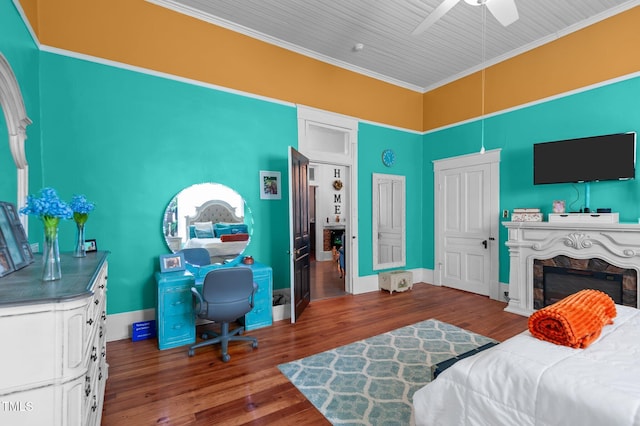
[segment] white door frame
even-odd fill
[[[337,165],[346,167],[349,177],[350,187],[346,189],[348,208],[348,218],[345,228],[345,250],[349,253],[346,257],[345,292],[352,294],[361,293],[357,280],[359,275],[358,264],[358,242],[357,238],[358,224],[357,220],[358,214],[358,174],[357,165],[358,119],[301,105],[297,105],[298,119],[298,151],[309,159],[310,163]],[[308,122],[342,131],[349,134],[349,141],[342,152],[324,152],[310,148],[306,138],[306,130]]]
[[[490,198],[489,202],[490,214],[490,236],[496,239],[489,241],[490,258],[491,256],[489,275],[490,279],[489,290],[489,298],[496,300],[502,300],[498,278],[499,272],[499,255],[498,244],[500,209],[500,149],[478,153],[470,154],[433,161],[434,167],[434,190],[435,204],[434,213],[435,259],[434,284],[442,286],[442,270],[444,251],[443,231],[442,227],[444,223],[444,206],[441,199],[442,195],[440,190],[442,171],[484,164],[490,164]]]

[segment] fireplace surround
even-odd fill
[[[604,272],[604,280],[614,281],[613,275],[620,275],[622,304],[638,308],[638,292],[637,277],[640,272],[640,224],[604,223],[507,222],[502,222],[508,231],[507,245],[510,254],[509,301],[506,311],[526,316],[545,305],[542,300],[541,277],[543,265],[553,266],[557,263],[564,268],[580,271]]]

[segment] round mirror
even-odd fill
[[[251,212],[243,198],[234,190],[221,184],[213,183],[204,183],[191,186],[180,191],[169,203],[164,213],[162,231],[169,249],[174,253],[183,249],[194,248],[203,248],[208,251],[211,264],[232,263],[238,261],[250,241],[253,231],[253,220]]]

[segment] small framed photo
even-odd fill
[[[0,247],[6,250],[5,254],[8,258],[12,267],[12,271],[18,270],[25,267],[34,261],[32,252],[22,225],[18,217],[16,207],[12,203],[6,202],[0,202],[0,234],[3,238],[0,238]]]
[[[95,239],[89,239],[85,240],[85,251],[88,252],[96,252],[97,250],[97,243]]]
[[[260,199],[281,199],[281,176],[280,172],[272,171],[260,171]]]
[[[557,200],[553,201],[553,213],[565,213],[565,201],[563,200]]]
[[[180,252],[177,253],[161,255],[159,256],[160,264],[160,271],[163,273],[167,272],[180,271],[185,270],[185,265],[184,254]]]
[[[12,263],[11,258],[7,249],[5,248],[0,248],[0,278],[14,271],[15,269]]]

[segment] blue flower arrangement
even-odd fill
[[[60,199],[53,188],[48,187],[42,189],[39,197],[28,195],[25,207],[20,209],[21,214],[38,216],[43,222],[45,230],[45,236],[48,238],[55,238],[57,231],[58,224],[60,219],[71,219],[73,212],[69,205]]]
[[[76,223],[80,225],[84,225],[88,219],[89,213],[95,209],[95,204],[88,201],[84,195],[74,195],[70,203],[70,207],[73,212],[73,218]]]

